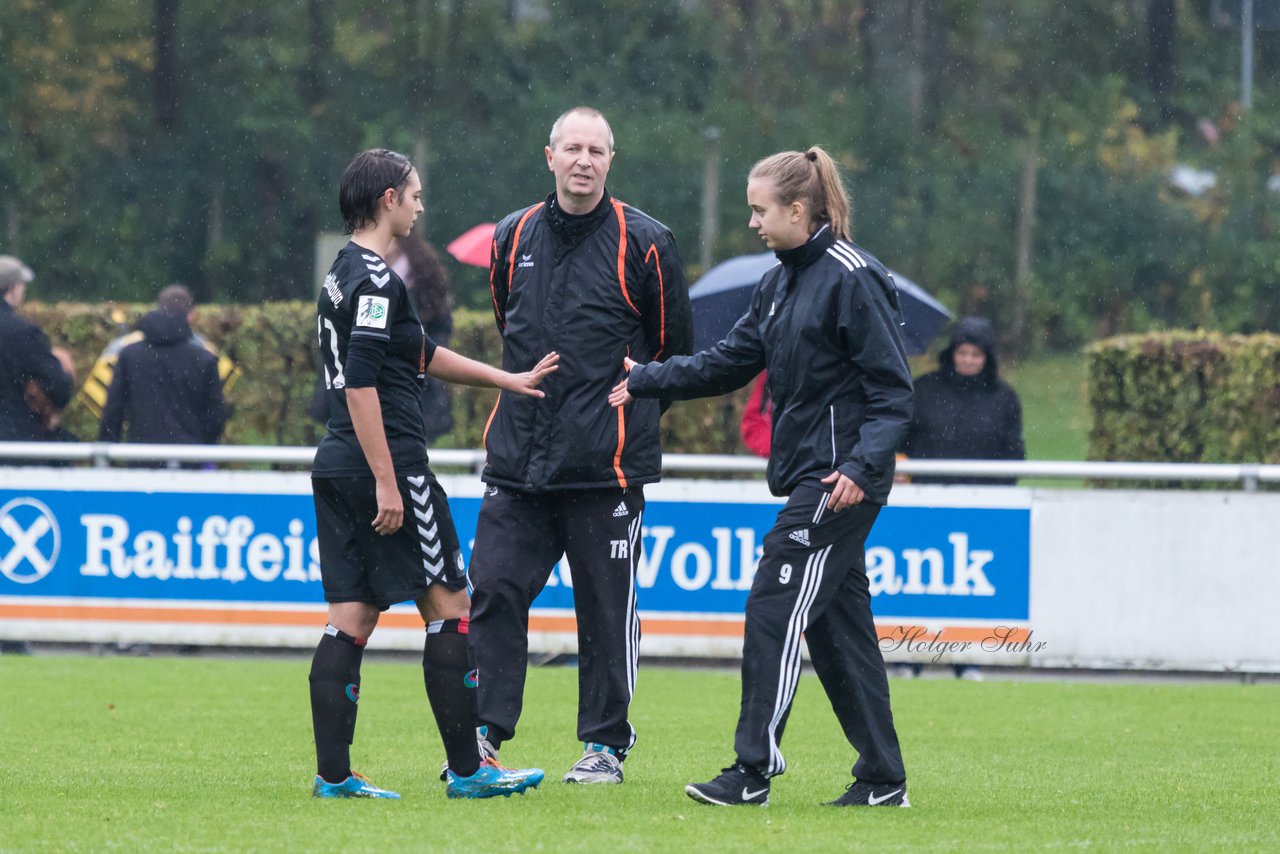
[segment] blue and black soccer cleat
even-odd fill
[[[351,776],[340,783],[329,783],[319,776],[314,777],[313,796],[319,798],[365,798],[400,799],[400,795],[395,792],[379,788],[373,785],[362,775],[353,771]]]
[[[538,786],[544,778],[543,769],[510,769],[502,766],[492,759],[486,759],[474,774],[468,777],[460,777],[450,770],[447,774],[446,794],[448,798],[489,798],[499,796],[508,797]]]

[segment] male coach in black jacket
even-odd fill
[[[470,631],[479,671],[478,710],[481,737],[490,751],[513,736],[521,710],[527,660],[529,607],[562,556],[567,556],[572,574],[580,659],[578,735],[585,753],[564,778],[567,783],[621,783],[621,762],[637,737],[626,717],[635,682],[639,633],[634,583],[644,502],[642,485],[660,479],[659,401],[651,399],[624,412],[608,406],[608,391],[620,379],[623,356],[648,362],[690,352],[691,313],[683,270],[671,231],[648,215],[611,197],[604,184],[614,152],[611,128],[598,111],[579,106],[556,119],[545,154],[556,188],[543,202],[510,214],[496,228],[490,272],[493,309],[504,343],[503,369],[523,372],[550,350],[560,353],[560,370],[545,380],[543,400],[501,394],[486,428],[487,463],[482,476],[486,483],[469,574],[473,587]]]
[[[127,425],[128,441],[136,443],[180,444],[216,444],[222,433],[227,417],[217,359],[193,337],[189,318],[195,306],[189,291],[180,285],[170,285],[160,292],[157,309],[145,315],[138,323],[145,338],[121,350],[100,422],[99,437],[100,441],[120,441]]]

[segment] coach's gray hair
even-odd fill
[[[569,116],[578,114],[590,117],[598,118],[604,122],[609,135],[609,148],[611,152],[615,149],[614,138],[609,122],[599,110],[586,106],[577,106],[566,111],[559,116],[553,124],[549,137],[549,147],[554,151],[559,141],[563,122]]]

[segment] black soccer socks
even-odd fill
[[[351,776],[349,749],[354,737],[360,688],[360,669],[365,641],[351,636],[329,625],[315,651],[309,678],[310,694],[317,759],[317,772],[326,782],[339,783]]]
[[[449,768],[456,776],[469,777],[478,769],[480,760],[476,737],[476,693],[477,675],[471,668],[468,658],[468,619],[433,621],[428,625],[423,657],[423,670],[426,693],[445,747]]]

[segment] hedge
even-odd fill
[[[1086,349],[1093,424],[1089,444],[1089,458],[1097,460],[1183,462],[1280,463],[1280,334],[1224,335],[1216,333],[1180,331],[1117,337],[1090,344]]]
[[[314,393],[318,366],[315,357],[315,308],[312,302],[293,301],[243,305],[200,305],[193,328],[210,339],[237,364],[241,374],[227,396],[232,410],[223,441],[234,444],[307,445],[316,443],[323,428],[311,420],[307,413]],[[21,313],[41,326],[54,344],[63,346],[72,352],[81,384],[109,340],[134,328],[137,318],[154,307],[146,304],[27,303]],[[749,388],[724,397],[676,403],[662,420],[664,451],[680,453],[745,453],[739,438],[739,419]],[[496,397],[496,390],[454,386],[452,391],[455,429],[435,443],[437,447],[481,448],[484,427]],[[500,364],[501,342],[490,313],[456,309],[453,316],[455,328],[451,348],[466,356],[492,364]],[[63,418],[71,432],[85,441],[97,438],[96,417],[78,394]]]

